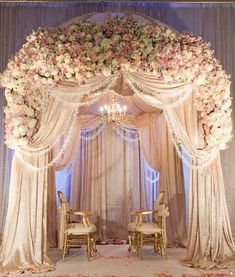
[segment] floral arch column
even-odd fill
[[[231,137],[232,126],[228,77],[214,57],[209,44],[191,34],[180,34],[158,22],[136,15],[121,14],[117,19],[108,17],[108,21],[104,21],[106,14],[96,16],[100,20],[97,24],[95,15],[84,17],[74,23],[64,25],[64,27],[51,29],[41,28],[31,34],[19,52],[8,64],[7,68],[1,77],[1,83],[5,88],[7,103],[5,110],[6,118],[6,144],[15,149],[19,155],[15,156],[13,164],[13,173],[21,174],[22,179],[12,177],[10,192],[18,199],[26,193],[27,203],[30,204],[30,193],[34,193],[38,207],[28,205],[20,206],[16,202],[9,205],[0,259],[0,270],[4,272],[45,271],[53,268],[46,255],[45,237],[46,227],[45,221],[46,211],[45,202],[47,186],[46,178],[47,170],[59,156],[54,158],[53,162],[47,157],[56,139],[60,134],[58,130],[65,128],[72,134],[76,115],[80,107],[98,99],[115,79],[115,74],[121,72],[127,75],[127,84],[145,101],[156,107],[163,109],[173,141],[180,156],[180,147],[185,147],[192,162],[190,209],[190,217],[187,264],[200,267],[223,266],[228,265],[229,260],[234,262],[234,248],[227,211],[221,168],[218,156],[219,149],[224,149]],[[64,97],[55,89],[63,82],[67,82],[67,88],[73,82],[80,88],[79,93],[68,95],[68,101],[76,97],[77,101],[72,109],[66,109],[67,122],[61,120],[60,100]],[[7,244],[7,234],[10,230],[10,221],[15,215],[15,206],[26,209],[14,224],[16,237],[23,235],[19,250],[19,240],[13,240],[12,246]],[[30,227],[38,213],[42,228],[36,228],[34,233],[28,232],[24,224],[26,217]],[[26,168],[21,158],[28,154],[33,157],[30,161],[31,167]],[[193,121],[188,121],[186,116],[188,107],[193,109],[187,113]],[[19,182],[30,175],[30,182]],[[39,159],[32,155],[35,151],[41,154]],[[209,173],[201,168],[210,165]],[[195,122],[195,128],[190,132],[191,124]],[[47,127],[42,137],[42,129]],[[31,174],[32,166],[35,172]],[[215,224],[217,219],[221,224]],[[35,193],[38,188],[40,193]],[[204,202],[201,206],[201,198]],[[28,253],[33,254],[29,258]],[[93,85],[94,89],[89,88]]]

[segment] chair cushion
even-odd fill
[[[139,232],[141,232],[145,234],[152,234],[159,233],[161,232],[161,228],[159,228],[156,224],[150,223],[145,223],[141,224],[141,226],[137,227],[136,226],[136,231]]]
[[[90,224],[89,227],[85,227],[85,225],[81,223],[70,223],[67,228],[66,231],[69,234],[84,234],[89,233],[96,232],[96,226],[94,224]]]
[[[136,230],[136,223],[134,222],[130,223],[128,225],[128,231],[133,232]]]

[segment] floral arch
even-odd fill
[[[44,271],[54,268],[46,256],[46,228],[45,219],[47,212],[46,206],[49,174],[51,169],[64,157],[65,151],[74,138],[73,134],[80,131],[76,121],[81,108],[96,103],[104,95],[115,90],[119,83],[122,88],[117,92],[126,91],[128,95],[134,95],[154,108],[162,110],[171,139],[179,155],[182,147],[187,151],[189,158],[186,162],[191,166],[191,186],[188,237],[186,264],[202,267],[209,267],[213,265],[228,265],[234,257],[234,245],[227,210],[219,154],[219,150],[225,148],[231,137],[232,128],[231,115],[230,80],[214,56],[209,44],[204,42],[201,38],[187,33],[180,34],[163,24],[136,14],[91,14],[80,18],[57,28],[40,28],[27,37],[27,41],[16,56],[10,60],[6,69],[1,76],[1,83],[5,90],[7,105],[5,109],[6,119],[6,144],[16,150],[12,166],[13,170],[10,189],[10,199],[0,259],[0,270],[5,271]],[[26,215],[22,213],[16,224],[11,248],[8,243],[14,210],[20,209],[20,202],[27,210],[32,194],[37,201],[31,206],[32,218],[26,220]],[[34,238],[30,238],[28,233],[35,217],[41,218],[42,226],[35,231]],[[13,265],[17,254],[17,240],[23,231],[25,236],[20,249],[21,257],[18,264]],[[53,156],[52,151],[61,135],[65,135],[62,147]],[[66,135],[61,133],[62,126],[66,131]],[[20,201],[20,195],[24,200],[24,205]],[[131,125],[133,121],[125,123]],[[69,155],[73,155],[70,148]]]

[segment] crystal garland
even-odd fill
[[[86,94],[88,95],[92,93],[106,89],[111,85],[109,84],[113,84],[113,81],[117,79],[118,75],[119,74],[114,74],[107,77],[101,79],[104,79],[100,84],[96,86],[91,88],[89,87],[85,87],[87,84],[84,85],[84,87],[78,87],[80,86],[74,87],[70,87],[71,92],[70,90],[69,93],[67,90],[69,89],[62,87],[54,87],[49,90],[53,93],[57,93],[58,92],[61,94],[67,95],[70,94],[77,94],[81,95],[82,94]]]
[[[33,165],[27,161],[26,161],[22,155],[21,151],[18,150],[20,149],[16,149],[15,153],[20,159],[23,163],[31,169],[38,171],[43,171],[47,170],[55,165],[62,156],[64,154],[65,150],[69,143],[72,137],[73,131],[74,133],[74,128],[76,124],[77,120],[78,110],[76,110],[74,109],[72,117],[72,123],[68,132],[68,134],[59,152],[55,158],[49,163],[45,166],[41,167],[38,167]],[[46,153],[45,151],[45,154],[48,154],[48,152]],[[38,155],[38,153],[35,154]],[[33,155],[35,155],[34,153]]]
[[[146,177],[146,179],[148,182],[148,183],[152,184],[157,182],[159,179],[159,174],[157,174],[156,177],[157,178],[151,179],[148,177]]]
[[[95,92],[99,91],[100,92],[96,93],[95,97],[92,101],[84,102],[73,102],[65,100],[64,97],[68,96],[72,92],[67,92],[59,88],[55,88],[51,89],[51,93],[56,99],[64,104],[64,105],[69,106],[74,108],[78,108],[82,107],[96,103],[99,99],[100,96],[105,94],[109,92],[110,88],[116,83],[117,79],[120,75],[121,74],[114,74],[109,77],[106,82],[101,84],[98,86],[94,88],[86,88],[88,89],[80,88],[76,89],[76,91],[72,93],[74,95],[78,94],[80,96],[84,95],[88,95],[88,96],[94,93]]]
[[[24,148],[17,146],[15,149],[20,153],[27,156],[34,156],[32,155],[42,156],[49,153],[58,142],[60,139],[60,135],[54,142],[45,148],[43,149],[44,148],[39,149],[35,149],[35,150],[31,148],[30,149],[26,147]]]
[[[137,134],[137,138],[127,138],[127,136],[121,133],[120,130],[124,131],[125,132],[128,130],[123,127],[118,127],[120,128],[116,128],[115,131],[120,137],[126,141],[130,142],[133,143],[131,142],[135,142],[139,141],[139,136],[137,131],[130,130],[130,132],[134,134],[134,132],[136,136]]]
[[[174,117],[171,110],[167,109],[164,114],[165,114],[166,120],[168,124],[169,122],[169,126],[177,140],[178,144],[183,145],[183,139],[181,133],[178,129],[179,129],[179,127],[175,122]],[[203,159],[207,160],[208,159],[208,155],[212,155],[210,154],[217,150],[215,149],[198,149],[193,146],[193,147],[192,151],[188,151],[191,156],[197,159]],[[184,128],[182,132],[186,133]]]
[[[30,166],[34,169],[37,169],[37,167],[31,165],[25,161],[22,155],[28,155],[26,156],[33,155],[42,156],[48,153],[49,153],[56,144],[60,138],[59,136],[53,143],[45,149],[39,149],[41,150],[36,149],[35,151],[31,149],[23,149],[18,147],[16,150],[16,154],[21,158],[21,160]],[[55,98],[74,109],[79,109],[77,108],[82,107],[90,105],[98,101],[99,97],[102,93],[101,91],[92,101],[86,102],[82,102],[76,103],[67,101],[58,95],[60,92],[58,93],[55,88],[51,88],[52,92],[51,93]],[[80,94],[83,90],[83,93],[88,95],[95,91],[96,91],[105,85],[108,87],[104,88],[106,93],[107,93],[109,88],[116,82],[118,75],[119,74],[114,74],[116,75],[110,76],[104,85],[103,83],[98,87],[85,90],[80,89],[74,93],[75,94],[79,93],[78,92],[79,90]],[[74,125],[73,122],[69,130],[67,138],[64,140],[66,141],[72,131]],[[78,111],[74,112],[77,117]],[[66,92],[61,92],[65,95],[67,95]],[[66,148],[65,143],[62,147]],[[56,161],[59,160],[55,156]],[[47,169],[52,166],[51,164]],[[60,156],[63,154],[62,152]],[[69,140],[71,139],[70,137]]]
[[[167,111],[164,111],[165,116],[168,128],[172,142],[175,147],[177,153],[181,160],[190,167],[190,168],[195,170],[202,169],[208,166],[213,162],[217,155],[218,155],[219,151],[216,149],[210,153],[209,152],[203,153],[202,150],[200,155],[199,151],[196,152],[198,152],[196,156],[188,152],[186,148],[184,147],[186,150],[188,155],[191,159],[192,161],[191,163],[182,155],[181,150],[181,145],[184,146],[184,144],[180,141],[175,132],[175,128],[173,127],[174,123],[172,122],[168,116]],[[197,163],[197,165],[194,164]],[[200,160],[200,165],[199,163]]]
[[[178,106],[184,102],[187,98],[191,96],[192,92],[192,88],[191,85],[188,85],[184,90],[179,99],[173,103],[169,104],[165,104],[158,100],[159,99],[154,98],[156,102],[157,100],[158,102],[158,104],[154,104],[147,99],[145,95],[139,91],[137,87],[135,87],[135,84],[130,81],[132,80],[128,79],[127,80],[128,84],[135,94],[139,97],[143,99],[144,97],[144,101],[150,105],[154,107],[162,110]],[[148,90],[147,92],[144,88],[143,91],[147,94],[148,94]],[[150,95],[153,96],[155,95]]]
[[[94,139],[104,130],[105,126],[104,122],[103,124],[102,124],[99,126],[92,129],[87,130],[87,129],[81,131],[81,133],[80,137],[83,141],[84,140],[88,141]],[[88,132],[92,132],[93,130],[97,129],[98,127],[98,129],[94,135],[87,137],[85,137],[82,133]]]
[[[115,131],[120,137],[126,141],[130,142],[134,142],[139,141],[138,131],[134,130],[128,129],[122,126],[119,126],[119,128],[116,128]],[[94,135],[86,137],[81,133],[90,132],[96,129],[97,127],[94,128],[89,130],[82,130],[80,135],[81,139],[88,141],[96,138],[105,128],[106,127],[105,124],[102,124]],[[125,131],[127,131],[138,136],[137,138],[127,138],[127,136],[123,135],[120,131],[120,130]]]
[[[99,96],[104,94],[104,92],[102,92],[98,93],[95,97],[95,98],[90,101],[84,102],[74,102],[65,100],[61,95],[57,94],[52,94],[55,98],[58,101],[64,103],[62,104],[68,107],[77,108],[79,108],[84,107],[95,103],[99,100]]]
[[[140,81],[138,81],[133,74],[128,73],[126,75],[128,79],[133,84],[140,90],[138,91],[143,91],[147,94],[154,96],[157,94],[161,94],[161,96],[174,97],[179,96],[185,93],[183,92],[188,89],[188,88],[192,86],[188,83],[189,84],[180,84],[178,85],[185,86],[185,88],[180,90],[181,91],[174,91],[175,88],[176,90],[179,88],[175,87],[171,88],[173,90],[171,91],[164,91],[164,93],[161,89],[157,89],[155,90],[149,89],[143,86],[140,79]]]

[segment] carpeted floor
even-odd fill
[[[185,249],[179,248],[172,248],[168,249],[168,258],[166,259],[154,254],[153,249],[148,246],[144,248],[144,253],[142,261],[139,257],[132,257],[127,250],[127,245],[99,245],[97,247],[98,253],[92,261],[88,262],[86,255],[85,248],[77,249],[73,249],[72,248],[64,263],[62,260],[62,251],[54,248],[47,253],[56,265],[56,270],[45,274],[39,274],[41,276],[79,277],[167,277],[172,276],[193,277],[197,276],[210,277],[214,277],[235,276],[235,269],[203,271],[203,270],[185,267],[180,264],[180,259],[185,256]],[[33,276],[40,276],[37,274],[33,274]]]

